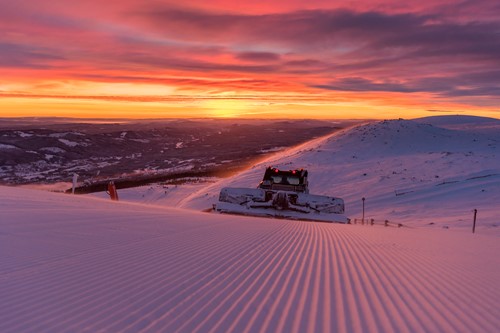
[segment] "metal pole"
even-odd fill
[[[362,223],[364,223],[365,215],[365,197],[362,197]]]
[[[475,233],[476,220],[477,214],[477,209],[474,209],[474,213],[473,226],[472,232]]]

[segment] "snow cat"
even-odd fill
[[[222,189],[219,196],[219,200],[214,206],[214,210],[219,213],[238,214],[243,215],[269,217],[299,220],[305,220],[327,222],[348,223],[348,218],[344,216],[344,201],[340,198],[319,195],[309,194],[308,183],[308,171],[303,169],[283,170],[273,167],[267,167],[263,179],[256,188],[233,188],[227,187]]]

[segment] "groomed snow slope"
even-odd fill
[[[0,186],[0,332],[322,332],[497,332],[500,325],[500,270],[498,238],[485,235],[459,233],[442,230],[373,227],[228,216],[171,209]]]
[[[411,226],[428,226],[434,228],[457,228],[469,232],[472,226],[473,210],[478,209],[478,231],[500,235],[500,139],[500,121],[477,117],[463,119],[459,116],[425,118],[414,121],[401,119],[364,124],[338,132],[329,137],[313,141],[291,150],[282,152],[238,175],[206,187],[191,195],[181,202],[181,207],[201,210],[209,207],[217,201],[219,191],[223,187],[255,187],[261,179],[266,166],[271,165],[284,169],[307,168],[310,173],[309,181],[311,193],[342,197],[346,203],[346,216],[361,219],[362,197],[366,198],[366,218],[372,218],[381,223],[386,220]],[[434,120],[441,127],[431,125]],[[443,128],[447,124],[455,129]],[[484,131],[485,125],[490,130]]]

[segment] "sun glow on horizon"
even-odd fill
[[[111,96],[29,96],[18,95],[0,98],[0,117],[66,117],[91,118],[224,118],[311,119],[372,119],[415,118],[433,115],[464,114],[500,118],[500,112],[494,108],[466,109],[461,105],[443,105],[437,108],[433,105],[385,105],[380,102],[338,102],[304,103],[300,101],[280,102],[270,102],[263,100],[243,100],[231,98],[200,98],[198,94],[194,97],[185,96],[181,97],[177,96],[170,99],[166,96],[115,95]]]
[[[217,118],[237,118],[249,111],[249,107],[243,102],[238,100],[226,99],[217,99],[215,100],[209,100],[202,103],[204,108],[208,109],[208,113]]]

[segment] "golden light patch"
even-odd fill
[[[248,109],[248,105],[245,101],[230,99],[217,99],[215,100],[209,100],[204,103],[204,108],[214,117],[225,118],[229,118],[238,117],[244,114]]]

